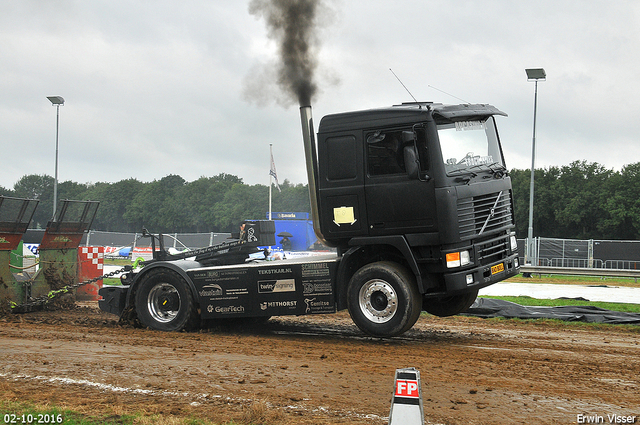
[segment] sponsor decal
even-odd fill
[[[331,282],[322,282],[318,283],[308,282],[303,282],[303,292],[305,295],[322,293],[323,294],[332,293],[332,289]]]
[[[65,236],[58,236],[54,238],[52,242],[56,242],[69,243],[73,241],[69,238]]]
[[[313,298],[311,299],[305,299],[304,301],[306,305],[305,313],[308,313],[312,311],[325,310],[331,307],[331,303],[328,301],[317,300],[317,298]]]
[[[0,243],[11,243],[3,237],[0,236]]]
[[[295,301],[276,301],[264,302],[260,303],[260,306],[261,310],[266,310],[270,308],[287,308],[292,309],[296,307],[297,305],[297,301],[293,300]]]
[[[30,255],[25,253],[29,252],[37,257],[39,254],[39,244],[23,244],[23,255]]]
[[[223,295],[223,291],[221,287],[220,286],[216,284],[211,284],[213,285],[205,285],[199,293],[200,297],[212,297],[221,296]]]
[[[261,275],[281,274],[292,273],[292,269],[290,268],[268,268],[270,269],[258,270],[258,274]]]
[[[194,272],[188,272],[193,279],[198,280],[205,282],[219,282],[225,284],[228,282],[238,281],[247,274],[247,269],[241,269],[239,270],[201,270]]]
[[[273,218],[278,219],[287,219],[304,220],[308,220],[309,218],[309,213],[307,212],[272,212],[271,214]],[[266,218],[269,219],[269,214],[268,211],[265,215]]]
[[[327,263],[311,263],[302,265],[302,277],[325,277],[330,275],[329,268]]]
[[[258,281],[258,293],[272,293],[291,292],[295,292],[295,288],[296,288],[294,279],[283,279],[279,280]]]
[[[216,313],[225,314],[231,314],[242,313],[246,310],[244,306],[217,306],[213,309]]]
[[[258,239],[255,234],[255,229],[252,227],[250,227],[247,231],[247,242],[258,242]]]
[[[226,290],[225,290],[227,295],[246,295],[249,293],[248,288],[226,288]]]
[[[456,131],[477,130],[481,130],[486,129],[486,125],[485,122],[479,121],[457,121],[459,122],[455,122],[455,125]]]

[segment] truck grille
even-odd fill
[[[490,233],[493,231],[512,225],[511,191],[502,191],[502,192],[476,196],[471,198],[458,199],[457,203],[459,230],[461,239],[469,239],[475,236]]]
[[[506,257],[510,254],[510,246],[509,237],[500,237],[502,238],[487,241],[477,244],[477,263],[484,265],[489,264],[500,260]]]

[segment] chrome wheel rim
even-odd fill
[[[168,283],[161,283],[154,286],[149,293],[147,301],[148,310],[152,318],[159,322],[165,323],[170,322],[175,319],[179,312],[180,308],[180,296],[176,288],[172,285]]]
[[[397,294],[393,287],[385,281],[377,279],[373,279],[365,283],[360,289],[358,298],[360,310],[368,320],[377,323],[385,323],[389,321],[395,316],[398,306],[398,299]]]

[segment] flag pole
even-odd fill
[[[272,182],[273,176],[271,172],[270,172],[269,177],[270,175],[269,190],[269,209],[268,220],[272,220]],[[270,144],[270,171],[272,170],[273,157],[272,152],[272,144]]]
[[[281,191],[279,184],[274,161],[273,158],[272,148],[272,144],[270,144],[270,170],[269,175],[270,173],[269,196],[269,220],[273,219],[272,218],[271,206],[272,202],[272,187],[273,179],[275,179],[275,184],[279,191]]]

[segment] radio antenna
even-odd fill
[[[431,85],[428,85],[428,87],[432,88],[454,98],[466,103],[467,104],[471,104],[471,103],[465,100],[451,94],[437,88]]]
[[[421,107],[421,106],[417,100],[408,89],[395,73],[390,67],[389,69],[396,78],[400,83],[413,99],[415,102],[416,103]]]

